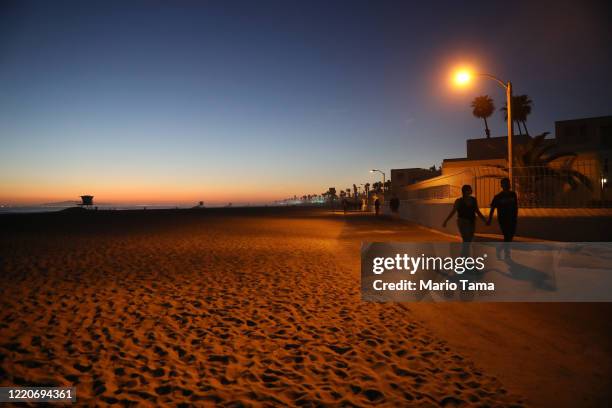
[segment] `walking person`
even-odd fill
[[[512,242],[514,236],[516,232],[518,213],[518,201],[516,192],[510,190],[510,180],[507,178],[503,178],[500,183],[503,190],[494,197],[491,203],[487,225],[490,225],[494,213],[497,208],[497,217],[499,225],[504,237],[504,242]]]
[[[457,213],[457,225],[463,240],[463,242],[472,242],[475,232],[475,219],[477,214],[483,222],[486,223],[486,219],[480,211],[478,205],[477,200],[471,196],[472,192],[472,189],[470,185],[463,185],[461,190],[463,195],[455,201],[453,208],[443,223],[443,227],[446,227],[447,222]]]
[[[377,197],[374,203],[375,209],[375,213],[377,217],[379,215],[380,207],[380,199],[378,198]]]

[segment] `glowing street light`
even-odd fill
[[[468,84],[471,80],[471,75],[469,71],[467,70],[461,70],[457,71],[454,77],[454,79],[455,83],[459,86],[464,86]]]
[[[513,146],[512,142],[513,132],[513,126],[511,106],[512,106],[512,83],[509,81],[505,82],[490,74],[482,73],[473,73],[470,69],[462,68],[453,73],[453,82],[459,87],[464,87],[468,85],[475,76],[485,77],[493,80],[506,90],[507,108],[508,143],[507,141],[508,151],[508,173],[512,188],[514,188],[514,183],[512,167],[513,163]]]
[[[382,174],[383,179],[383,183],[382,187],[383,193],[385,190],[385,186],[386,180],[385,173],[382,171],[377,169],[373,169],[369,171],[371,172],[370,173],[378,172]]]

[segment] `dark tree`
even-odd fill
[[[519,134],[523,135],[523,132],[520,125],[522,124],[526,135],[530,136],[526,126],[527,116],[531,114],[532,110],[532,101],[527,95],[523,94],[523,95],[512,96],[512,113],[513,121],[516,123],[519,130]],[[500,109],[504,114],[504,118],[507,122],[507,103],[505,106]]]
[[[487,138],[490,138],[490,131],[488,125],[487,118],[491,116],[495,110],[493,99],[487,95],[481,95],[483,96],[478,96],[472,101],[471,106],[473,108],[473,112],[472,112],[475,117],[483,119],[485,126],[485,133]]]

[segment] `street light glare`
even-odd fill
[[[455,83],[459,86],[463,86],[467,85],[470,81],[472,76],[470,72],[467,70],[463,69],[456,72],[454,79]]]

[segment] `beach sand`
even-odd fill
[[[570,406],[575,403],[596,406],[609,397],[610,365],[608,305],[592,305],[576,309],[562,305],[528,306],[443,304],[381,304],[361,302],[359,290],[359,245],[361,240],[448,241],[447,237],[411,225],[355,215],[347,216],[303,209],[231,209],[100,212],[14,215],[0,217],[0,385],[75,385],[79,405],[206,406],[457,406]],[[559,310],[577,310],[572,320],[558,318]],[[593,324],[572,324],[590,318]],[[579,349],[583,356],[566,356]],[[535,378],[539,386],[529,388]]]

